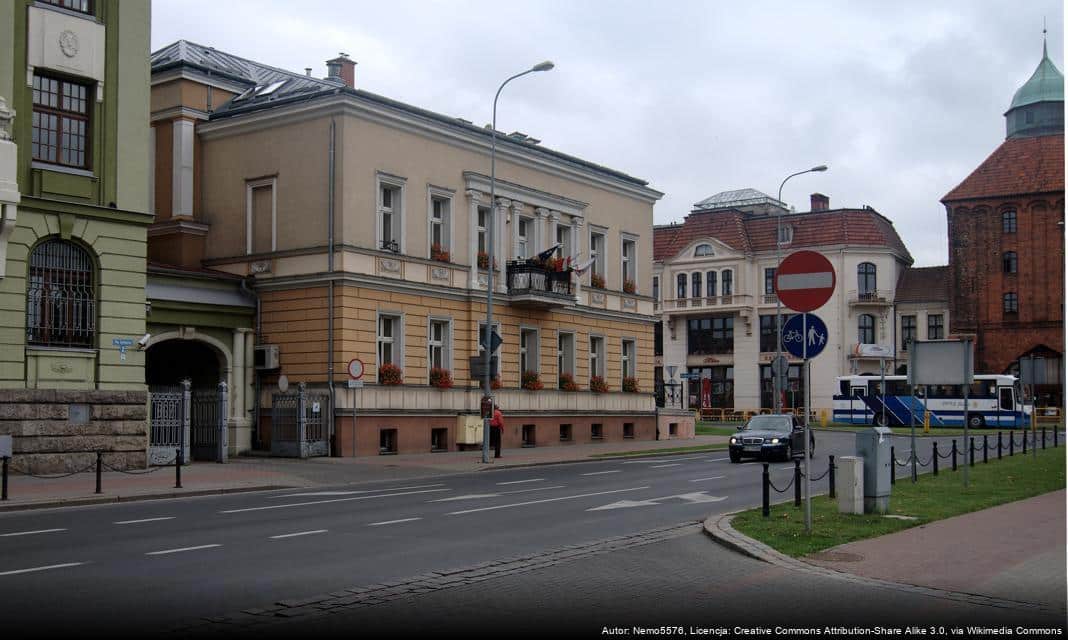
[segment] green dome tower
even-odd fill
[[[1030,137],[1064,133],[1064,77],[1048,56],[1045,40],[1043,46],[1043,56],[1032,76],[1015,94],[1006,115],[1006,138]]]

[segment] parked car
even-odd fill
[[[729,448],[729,455],[732,463],[740,462],[743,457],[753,457],[770,460],[774,459],[787,460],[805,455],[804,426],[798,417],[788,414],[765,414],[752,416],[730,439]],[[809,456],[813,457],[815,445],[814,437],[810,432]]]

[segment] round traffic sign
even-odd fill
[[[793,310],[801,312],[815,311],[829,300],[834,291],[836,279],[834,269],[830,261],[820,253],[805,250],[793,253],[783,260],[776,272],[775,281],[775,292],[784,305]]]
[[[782,340],[784,348],[794,357],[804,359],[810,359],[822,352],[829,340],[829,334],[826,325],[818,316],[808,313],[794,315],[783,326]]]
[[[287,375],[283,374],[278,377],[277,385],[279,392],[284,393],[288,390],[289,385]]]
[[[348,373],[352,379],[360,379],[363,377],[365,368],[363,362],[359,359],[352,359],[348,364],[347,369]]]

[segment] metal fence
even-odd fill
[[[228,449],[227,408],[227,386],[225,382],[219,384],[217,388],[191,390],[191,383],[185,379],[180,387],[157,388],[150,390],[150,434],[149,463],[153,465],[165,465],[173,462],[175,449],[182,448],[184,461],[197,460],[226,462]]]
[[[304,383],[299,383],[297,393],[281,393],[272,395],[271,444],[271,453],[276,456],[305,458],[329,455],[329,424],[327,417],[330,411],[329,394],[321,392],[309,392]]]

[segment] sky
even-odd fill
[[[542,0],[393,0],[389,2],[286,0],[153,0],[152,51],[182,38],[276,67],[326,76],[325,61],[343,51],[356,61],[356,87],[480,125],[491,121],[493,95],[501,81],[547,58],[557,65],[552,71],[528,75],[509,84],[498,103],[498,130],[527,132],[548,147],[640,177],[665,195],[653,208],[656,224],[683,220],[695,203],[717,192],[750,187],[775,197],[785,176],[824,163],[830,170],[791,178],[781,198],[799,211],[808,211],[811,192],[828,194],[832,208],[870,206],[892,220],[919,267],[947,263],[946,217],[940,199],[975,169],[1005,138],[1004,114],[1016,90],[1029,78],[1041,58],[1044,19],[1051,59],[1063,73],[1064,5],[1058,0],[948,0],[877,2],[756,0],[745,3],[720,1]]]

